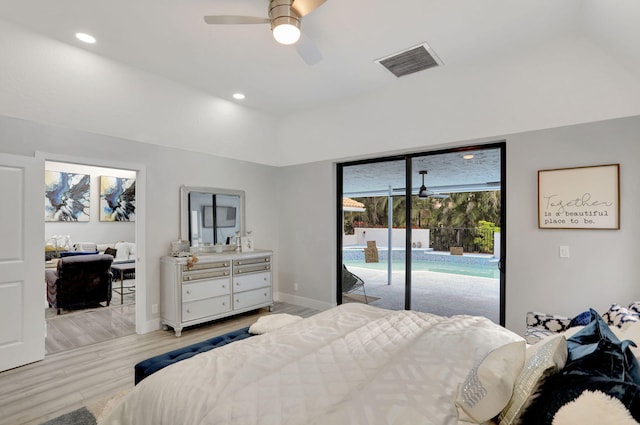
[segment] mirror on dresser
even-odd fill
[[[186,186],[182,185],[180,190],[181,210],[181,240],[189,240],[191,246],[214,245],[218,243],[225,244],[229,239],[231,246],[236,244],[236,232],[242,235],[244,231],[245,219],[245,198],[244,191],[215,188]]]

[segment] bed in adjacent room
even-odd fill
[[[525,342],[522,338],[482,317],[460,316],[449,318],[411,311],[390,311],[362,304],[348,303],[264,334],[223,346],[164,368],[145,379],[100,423],[111,425],[269,424],[449,424],[482,423],[498,415],[510,400],[515,381],[525,362]]]

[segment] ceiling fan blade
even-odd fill
[[[301,17],[308,14],[326,2],[326,0],[294,0],[291,6]]]
[[[307,36],[303,32],[299,41],[295,45],[296,50],[301,58],[309,65],[314,65],[320,62],[324,58],[321,52],[318,48],[314,41]]]
[[[229,25],[242,24],[258,24],[269,23],[272,21],[268,18],[247,16],[220,15],[215,15],[211,16],[205,16],[204,19],[207,24]]]

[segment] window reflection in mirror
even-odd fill
[[[214,245],[218,243],[236,245],[236,235],[242,233],[244,220],[244,192],[221,189],[188,187],[184,186],[181,189],[182,216],[181,223],[181,238],[190,241],[191,246]]]

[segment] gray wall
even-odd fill
[[[532,310],[574,315],[589,307],[603,311],[611,302],[627,303],[640,299],[640,286],[637,282],[640,267],[636,257],[640,249],[640,228],[635,212],[640,210],[637,183],[640,179],[640,144],[636,141],[640,130],[640,117],[628,118],[496,137],[491,140],[507,139],[507,260],[506,325],[519,332],[523,331],[525,312]],[[334,304],[336,266],[335,253],[335,165],[328,161],[278,168],[154,146],[13,119],[0,117],[0,151],[31,156],[36,150],[88,158],[97,158],[145,164],[147,168],[146,263],[148,310],[145,317],[151,323],[159,317],[150,313],[150,305],[159,301],[159,257],[168,253],[170,241],[179,237],[179,188],[181,184],[246,190],[247,228],[253,230],[257,247],[274,249],[276,253],[275,270],[276,290],[280,299],[320,308]],[[621,163],[621,230],[537,230],[537,169]],[[558,255],[559,245],[569,245],[572,257],[561,260]],[[472,140],[458,145],[471,144],[490,140]]]
[[[612,303],[626,304],[640,299],[638,277],[640,270],[637,254],[640,250],[640,225],[635,213],[640,210],[640,198],[637,185],[640,180],[640,117],[628,118],[517,134],[467,142],[461,145],[507,139],[507,257],[506,326],[518,332],[524,332],[525,313],[532,310],[573,316],[592,306],[602,312]],[[282,298],[306,302],[311,299],[317,304],[331,304],[335,297],[335,226],[334,165],[327,161],[278,169],[279,196],[282,207],[280,219],[280,243],[282,255],[286,260],[280,263],[279,281]],[[543,169],[603,164],[621,163],[621,230],[538,230],[537,225],[537,170]],[[558,249],[560,245],[569,245],[571,254],[570,259],[559,259]],[[294,283],[299,283],[299,291],[294,290]]]
[[[152,329],[158,325],[159,314],[151,314],[151,304],[159,304],[159,258],[169,253],[170,241],[178,239],[180,235],[179,190],[181,184],[245,190],[246,201],[246,222],[248,230],[253,230],[255,247],[273,249],[277,252],[278,228],[272,224],[278,219],[276,204],[276,189],[275,169],[269,166],[200,154],[56,127],[0,116],[0,151],[12,154],[31,156],[37,151],[88,159],[89,164],[92,159],[146,165],[146,217],[136,215],[137,225],[146,225],[146,257],[143,262],[146,274],[146,307],[144,329]],[[274,268],[277,273],[277,262]]]

